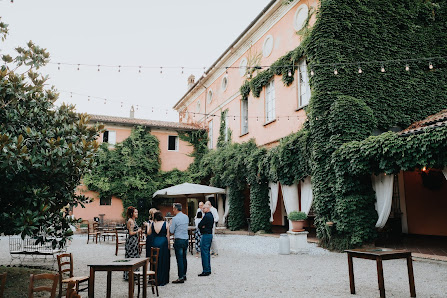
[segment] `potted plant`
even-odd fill
[[[288,221],[289,219],[292,223],[292,231],[297,232],[304,231],[304,222],[307,218],[307,214],[303,212],[299,211],[293,211],[288,214]]]

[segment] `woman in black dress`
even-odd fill
[[[138,235],[141,230],[138,226],[136,220],[138,217],[138,210],[130,205],[127,210],[127,219],[128,217],[127,224],[128,236],[126,240],[125,247],[125,258],[140,258],[139,252],[138,241],[139,243]],[[128,281],[128,273],[126,270],[123,275],[124,279]]]
[[[157,272],[157,283],[159,286],[163,286],[169,283],[170,259],[170,240],[169,225],[165,222],[161,212],[157,211],[154,215],[154,220],[150,227],[149,232],[152,237],[152,247],[157,247],[160,249],[158,261]]]
[[[149,220],[146,226],[146,257],[150,258],[150,253],[152,245],[153,236],[150,232],[152,223],[154,220],[154,215],[158,210],[155,208],[151,208],[149,211]]]

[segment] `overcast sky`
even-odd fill
[[[134,117],[139,118],[159,120],[178,121],[178,114],[172,110],[172,106],[185,94],[188,74],[195,74],[197,79],[203,72],[203,67],[209,67],[264,8],[271,0],[172,0],[168,1],[142,0],[122,1],[114,0],[16,0],[12,3],[8,0],[0,0],[0,14],[3,22],[9,24],[10,33],[6,41],[0,45],[1,54],[14,54],[12,48],[23,45],[30,40],[50,51],[52,64],[43,69],[43,73],[50,76],[50,84],[55,86],[61,93],[58,103],[65,102],[75,104],[78,112],[128,117],[131,104],[138,107]],[[139,73],[139,68],[122,68],[120,72],[115,68],[97,67],[75,66],[61,65],[59,71],[57,63],[150,66],[156,69],[144,69]],[[185,67],[183,76],[179,67]],[[164,68],[161,75],[159,66]],[[88,102],[88,95],[92,96]],[[107,100],[93,98],[106,98]]]

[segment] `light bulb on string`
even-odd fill
[[[121,102],[121,109],[123,106],[123,102]]]
[[[71,91],[70,94],[71,99],[73,96],[71,95],[73,95]]]
[[[184,73],[184,67],[181,67],[182,70],[181,71],[182,76]]]
[[[99,73],[100,69],[100,65],[98,65],[98,68],[97,70]]]
[[[161,66],[160,68],[160,74],[164,73],[163,72],[163,68]]]
[[[385,67],[384,69],[384,65],[381,66],[381,71],[382,73],[386,72]]]
[[[206,67],[203,67],[203,76],[206,76]]]
[[[108,99],[104,99],[104,104],[106,104],[107,100]]]
[[[233,116],[233,119],[236,120],[235,116]]]
[[[118,68],[118,72],[121,72],[121,65],[119,65]]]
[[[166,115],[168,115],[168,110],[166,110]]]
[[[88,96],[88,101],[90,101],[90,96]]]
[[[152,106],[152,113],[154,113],[154,108]]]
[[[78,64],[77,69],[79,72],[80,68],[80,64]]]
[[[338,75],[338,71],[336,67],[334,70],[334,75]]]
[[[136,104],[136,110],[140,109],[139,108],[138,104],[137,106]]]
[[[143,67],[139,66],[139,73],[141,73],[141,68]]]
[[[292,73],[290,69],[288,72],[288,76],[291,77],[292,75]]]
[[[310,73],[312,77],[314,74],[314,72],[312,68]]]
[[[433,70],[433,65],[430,61],[429,66],[430,71],[432,68]]]
[[[288,115],[288,121],[290,121],[290,117]]]
[[[364,73],[363,72],[363,71],[359,65],[358,72],[360,74]]]
[[[60,64],[62,63],[58,63],[58,70],[60,70]]]
[[[407,64],[406,63],[405,70],[407,71],[411,70],[410,69],[409,65]]]
[[[256,119],[257,123],[259,120],[257,116]]]
[[[226,67],[226,71],[225,71],[227,75],[228,73],[228,67]]]

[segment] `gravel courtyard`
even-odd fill
[[[354,259],[354,267],[357,295],[350,296],[347,259],[346,254],[329,252],[312,244],[307,254],[293,255],[278,255],[279,239],[274,237],[231,235],[216,235],[220,255],[211,259],[212,275],[208,277],[198,277],[197,274],[201,272],[201,259],[188,254],[188,280],[183,284],[169,284],[163,287],[159,287],[160,297],[195,297],[199,296],[212,297],[379,297],[377,281],[376,265],[374,261],[358,259]],[[414,265],[416,291],[417,297],[447,297],[447,263],[421,260],[415,260]],[[76,235],[67,250],[74,254],[74,275],[89,275],[88,263],[99,260],[107,261],[124,258],[124,250],[120,249],[118,256],[114,256],[115,246],[113,241],[97,244],[86,244],[86,235]],[[385,288],[387,297],[409,297],[408,275],[405,260],[384,261]],[[127,297],[127,283],[122,280],[122,273],[114,272],[112,278],[112,297]],[[105,297],[106,272],[96,272],[95,297]],[[8,265],[11,259],[8,250],[8,237],[0,237],[0,264]],[[170,281],[176,279],[177,270],[174,252],[171,250],[171,260]],[[153,296],[149,288],[148,297]],[[83,297],[88,296],[83,292]]]

